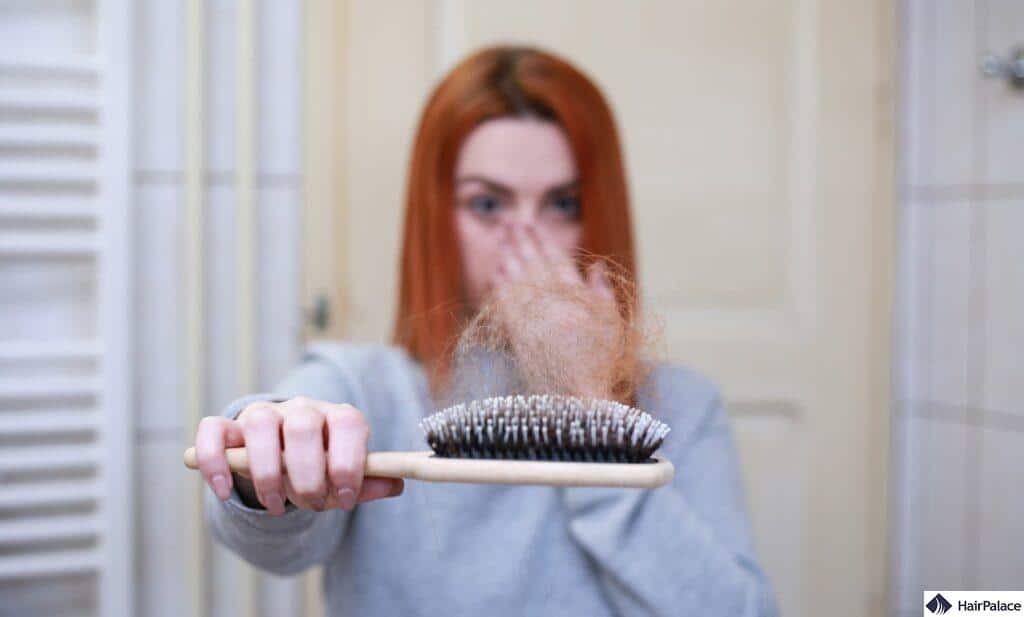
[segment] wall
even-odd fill
[[[183,530],[183,517],[197,515],[183,508],[185,482],[196,479],[181,468],[182,445],[195,428],[186,426],[182,351],[184,304],[182,261],[184,189],[184,171],[186,164],[184,93],[186,41],[185,3],[147,0],[136,5],[134,128],[135,133],[134,174],[138,250],[135,269],[137,329],[136,369],[137,449],[137,616],[177,616],[187,613],[187,576],[196,569],[186,561],[189,549]],[[298,241],[301,217],[301,4],[266,1],[256,3],[256,113],[257,299],[256,346],[258,389],[269,388],[296,360],[300,324]],[[235,2],[219,0],[205,3],[205,191],[204,196],[205,304],[205,415],[215,413],[237,395],[235,322],[239,306],[235,293],[236,158],[237,92]],[[235,557],[218,546],[208,546],[209,614],[227,616],[252,601],[266,614],[293,613],[298,592],[296,583],[264,579],[255,592],[265,601],[256,602],[240,593],[254,574]]]
[[[1023,474],[1024,386],[1019,359],[1024,343],[1024,188],[1024,166],[1020,165],[1024,135],[1024,91],[1011,89],[1005,80],[983,78],[978,61],[988,51],[1006,58],[1012,46],[1024,43],[1024,4],[1013,0],[908,0],[904,8],[901,202],[901,265],[899,413],[895,427],[899,451],[898,512],[893,518],[896,562],[895,612],[919,615],[922,589],[1020,589],[1024,570],[1024,495],[1018,489]]]

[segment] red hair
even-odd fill
[[[470,316],[464,298],[462,267],[454,223],[454,170],[460,146],[469,133],[484,121],[507,116],[534,116],[554,121],[565,131],[575,159],[580,187],[583,252],[613,260],[635,284],[636,273],[628,192],[618,135],[611,110],[596,85],[565,60],[534,48],[501,46],[483,49],[462,61],[436,87],[422,112],[410,162],[400,272],[400,285],[394,339],[429,370],[433,389],[445,380],[450,366],[452,348],[464,320]],[[623,302],[637,302],[635,293]]]

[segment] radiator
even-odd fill
[[[49,580],[85,575],[91,583],[88,611],[103,615],[132,615],[132,415],[130,410],[132,342],[130,220],[131,1],[103,0],[89,6],[94,37],[86,53],[16,55],[16,45],[0,45],[0,396],[0,584],[45,590]]]

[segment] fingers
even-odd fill
[[[538,270],[537,265],[545,263],[539,251],[525,235],[524,226],[518,223],[513,223],[506,231],[502,244],[504,248],[496,273],[496,283],[500,283],[535,276]]]
[[[532,248],[543,262],[553,265],[557,265],[566,262],[566,255],[557,250],[552,242],[546,238],[542,237],[543,235],[539,228],[531,224],[525,227],[523,235],[523,242],[535,248]]]
[[[402,494],[404,490],[404,480],[400,478],[395,478],[367,477],[363,479],[362,491],[359,494],[358,503],[363,503],[389,497],[394,497]]]
[[[288,471],[288,480],[291,486],[295,503],[299,507],[321,512],[326,506],[326,465],[324,443],[324,416],[312,400],[304,397],[296,397],[282,404],[281,409],[284,417],[281,428],[284,444],[284,461]]]
[[[400,478],[368,477],[364,477],[361,486],[361,490],[355,500],[355,504],[360,504],[401,495],[404,491],[404,480]],[[352,511],[340,502],[337,493],[332,493],[327,500],[327,509],[339,508]],[[291,494],[291,490],[285,475],[286,489]]]
[[[542,268],[545,275],[553,275],[565,283],[571,285],[580,285],[583,280],[577,268],[576,262],[571,254],[559,249],[555,242],[546,236],[542,229],[530,223],[521,229],[518,243],[523,254],[538,268]]]
[[[533,225],[517,225],[513,226],[511,233],[512,241],[509,252],[521,265],[523,275],[537,278],[545,276],[550,273],[553,263],[538,242]]]
[[[229,498],[232,485],[232,477],[225,453],[226,448],[245,446],[249,462],[249,473],[257,499],[272,516],[284,514],[286,497],[299,508],[317,511],[338,507],[350,511],[359,503],[400,495],[405,488],[402,479],[363,478],[370,429],[362,412],[352,406],[297,397],[284,403],[258,401],[247,406],[235,420],[214,416],[203,419],[198,428],[196,439],[197,462],[203,477],[221,500]]]
[[[247,407],[239,417],[239,421],[242,425],[249,464],[250,476],[259,501],[272,514],[276,516],[284,513],[284,484],[282,480],[281,457],[281,427],[282,419],[275,404],[268,402],[257,402]]]
[[[354,407],[346,404],[332,405],[323,407],[328,430],[328,474],[336,503],[344,510],[351,511],[358,501],[363,487],[364,480],[363,476],[369,435],[369,427],[362,413]]]
[[[599,260],[591,264],[588,268],[586,278],[588,286],[606,300],[614,300],[615,298],[613,289],[608,276],[607,268],[604,263]]]
[[[498,275],[505,280],[516,279],[523,275],[525,268],[520,252],[517,247],[517,241],[511,232],[498,268]]]
[[[198,466],[205,481],[222,501],[229,498],[232,485],[232,478],[224,450],[230,447],[239,447],[245,444],[244,436],[236,423],[224,417],[208,416],[201,420],[197,430],[195,445]]]
[[[513,229],[514,247],[523,261],[532,266],[546,264],[549,260],[537,241],[536,231],[533,225],[515,225]]]
[[[583,282],[575,260],[572,255],[558,249],[553,241],[545,237],[540,228],[530,225],[526,231],[527,237],[533,245],[537,247],[540,255],[549,268],[564,282],[570,285],[577,285]]]

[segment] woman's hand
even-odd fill
[[[582,276],[573,257],[557,249],[532,225],[515,225],[510,233],[504,256],[492,280],[491,291],[497,295],[498,319],[506,326],[512,347],[521,358],[536,358],[538,353],[546,356],[551,369],[573,372],[572,395],[609,398],[612,379],[606,370],[609,365],[607,354],[614,353],[622,334],[622,325],[614,292],[603,263],[598,259]]]
[[[262,401],[251,403],[233,420],[218,416],[205,417],[199,424],[195,442],[198,466],[206,482],[221,500],[228,499],[232,484],[237,481],[239,493],[250,502],[259,501],[273,516],[284,514],[285,497],[299,508],[320,511],[339,507],[350,512],[355,504],[400,495],[405,487],[402,479],[363,477],[369,427],[362,413],[352,405],[338,404],[301,397],[297,397],[281,403]],[[226,461],[225,448],[246,446],[250,473],[233,476]],[[288,473],[282,474],[282,456]]]

